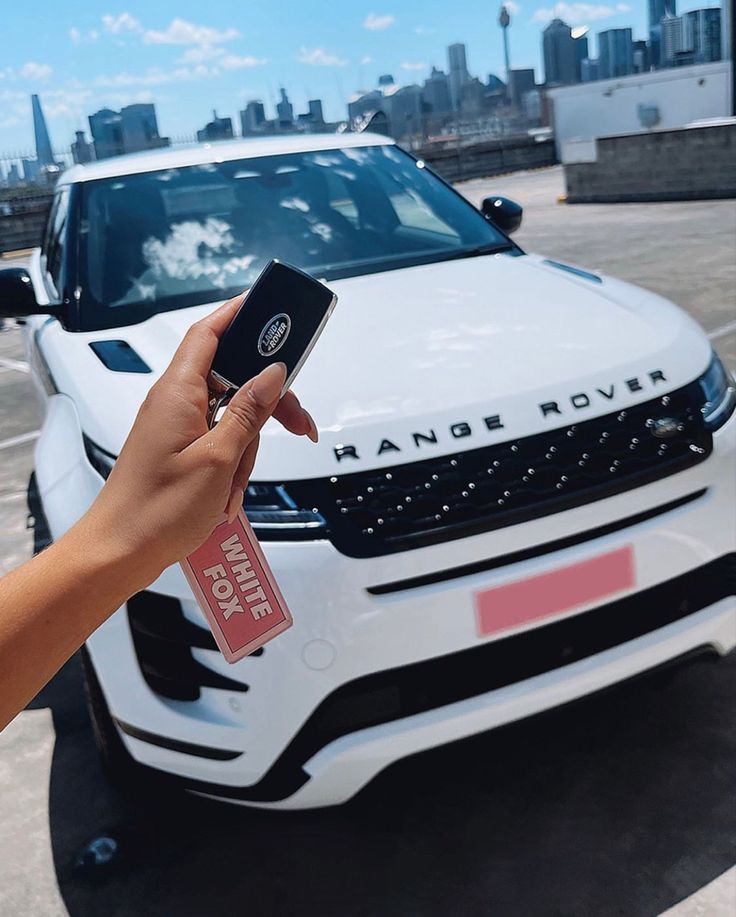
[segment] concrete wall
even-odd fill
[[[414,155],[423,159],[448,181],[453,181],[490,176],[520,170],[552,165],[557,161],[554,141],[549,139],[537,141],[532,137],[522,136],[517,138],[497,139],[443,149],[430,147],[413,150]]]
[[[722,62],[650,72],[617,79],[605,80],[548,90],[553,109],[553,122],[559,159],[564,163],[570,154],[568,142],[649,130],[677,129],[695,120],[730,116],[731,62]],[[659,120],[653,125],[648,119]]]
[[[40,245],[46,218],[52,197],[52,192],[39,192],[31,196],[18,199],[0,200],[0,252],[14,251]]]
[[[670,131],[658,131],[597,139],[594,161],[585,161],[583,156],[565,164],[568,203],[651,201],[727,198],[736,197],[736,119],[724,119],[723,123]]]

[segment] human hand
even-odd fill
[[[260,428],[272,414],[291,432],[317,440],[316,424],[290,391],[278,400],[285,380],[284,364],[273,364],[236,392],[215,429],[209,430],[206,419],[208,400],[207,377],[220,337],[230,323],[243,299],[240,295],[191,327],[164,374],[152,387],[139,412],[127,440],[99,496],[88,515],[97,532],[108,532],[113,541],[110,549],[132,558],[140,567],[143,578],[152,581],[167,566],[185,557],[203,543],[226,512],[232,521],[243,502],[243,493],[255,462]]]

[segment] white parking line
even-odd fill
[[[19,372],[28,373],[30,372],[30,366],[29,362],[5,358],[0,358],[0,368],[19,371]]]
[[[728,335],[732,333],[736,333],[736,319],[708,332],[708,338],[712,340]]]
[[[7,439],[0,442],[0,450],[20,445],[37,439],[40,435],[40,430],[36,430]]]

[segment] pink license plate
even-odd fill
[[[575,608],[631,588],[635,585],[634,553],[630,545],[608,553],[545,573],[479,592],[474,596],[478,636],[486,636],[566,612]]]

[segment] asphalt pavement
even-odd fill
[[[132,795],[114,790],[100,770],[84,705],[80,664],[76,656],[0,736],[0,915],[11,917],[252,914],[334,917],[477,917],[652,917],[658,915],[733,917],[736,906],[736,655],[720,660],[706,658],[642,678],[555,711],[406,760],[389,768],[355,799],[341,808],[306,813],[271,813],[227,806],[190,796]],[[460,189],[474,202],[489,194],[506,194],[525,206],[524,224],[516,237],[524,249],[614,274],[672,298],[695,316],[731,367],[736,367],[736,205],[733,201],[567,206],[556,202],[564,187],[560,168],[465,183]],[[0,574],[31,556],[34,535],[25,498],[41,411],[32,386],[18,328],[0,331]],[[119,852],[106,866],[90,867],[87,844],[102,837],[112,838]]]

